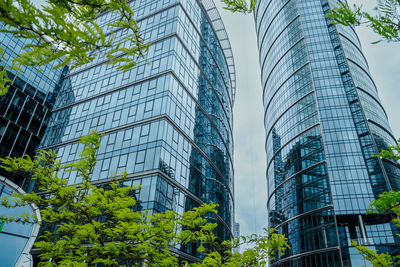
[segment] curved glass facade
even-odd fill
[[[391,162],[372,157],[383,148],[396,143],[389,125],[386,114],[380,102],[375,85],[370,75],[367,63],[361,51],[359,40],[353,29],[331,24],[325,14],[336,4],[335,0],[266,0],[257,2],[255,17],[262,72],[263,98],[265,114],[269,225],[288,237],[291,248],[286,255],[272,262],[272,266],[359,266],[366,264],[350,244],[352,240],[382,252],[399,253],[400,241],[397,236],[398,230],[385,215],[365,215],[370,201],[386,190],[399,189],[399,171]]]
[[[67,75],[56,102],[55,108],[41,147],[56,149],[63,164],[76,159],[81,148],[77,143],[77,139],[93,130],[105,133],[98,154],[98,162],[93,174],[95,184],[109,183],[108,179],[114,172],[119,173],[125,169],[128,173],[127,186],[142,184],[138,197],[141,208],[156,212],[168,210],[185,211],[204,202],[213,202],[219,204],[218,215],[211,219],[218,223],[218,237],[222,240],[232,237],[233,211],[233,170],[232,111],[235,85],[233,61],[229,44],[221,35],[225,30],[212,1],[139,0],[131,2],[145,42],[152,42],[146,60],[139,61],[137,66],[126,72],[119,71],[111,65],[107,65],[104,58],[98,58],[94,62],[75,69]],[[97,19],[103,25],[117,19],[113,13],[106,13]],[[63,173],[72,184],[81,182],[76,173]],[[194,244],[180,248],[187,256],[196,254]],[[123,31],[115,31],[116,41],[124,35]]]
[[[36,237],[39,231],[40,223],[31,224],[11,223],[6,223],[0,220],[0,260],[3,266],[33,266],[33,261],[30,252]],[[2,215],[18,217],[25,213],[30,216],[35,215],[40,221],[40,214],[38,208],[29,205],[21,207],[13,208],[7,208],[3,206],[0,206],[0,214]],[[13,183],[0,175],[0,198],[7,197],[16,192],[21,193],[24,191]]]

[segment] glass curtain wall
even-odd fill
[[[370,73],[357,36],[354,29],[331,24],[325,15],[338,2],[323,0],[267,0],[258,2],[255,11],[255,19],[262,72],[263,100],[265,112],[267,167],[269,225],[288,237],[291,248],[284,257],[278,257],[270,266],[360,266],[366,263],[350,244],[352,240],[381,252],[398,253],[400,244],[397,235],[398,231],[387,216],[379,215],[365,215],[370,201],[384,191],[399,188],[399,171],[391,162],[372,157],[383,148],[396,143]]]
[[[43,66],[39,72],[38,68],[30,67],[22,67],[20,72],[17,76],[17,71],[11,68],[13,59],[23,52],[23,47],[32,41],[19,39],[8,33],[0,33],[0,45],[4,53],[0,67],[6,67],[8,77],[11,81],[8,91],[4,96],[0,97],[0,157],[20,157],[24,155],[34,156],[46,129],[56,97],[68,68],[52,69],[59,63],[57,62]],[[32,266],[32,258],[29,253],[40,225],[12,223],[6,223],[0,220],[0,261],[3,266],[20,266],[22,262],[27,266]],[[6,197],[15,192],[29,191],[33,188],[28,176],[20,174],[12,174],[0,169],[0,197]],[[30,206],[9,209],[11,208],[0,207],[0,214],[8,216],[20,216],[24,212],[29,214],[38,213]],[[4,29],[4,24],[0,22],[0,29]]]
[[[21,73],[17,75],[18,71],[11,69],[13,59],[17,57],[18,54],[23,52],[23,47],[31,41],[15,38],[12,34],[6,33],[0,33],[0,45],[4,52],[0,66],[8,68],[8,76],[12,81],[7,93],[0,98],[0,157],[20,157],[26,154],[30,156],[34,156],[36,150],[43,136],[47,126],[55,100],[63,80],[63,76],[67,73],[67,68],[52,69],[59,63],[57,62],[43,66],[39,72],[38,68],[30,67],[22,67]],[[0,169],[0,175],[6,176],[20,187],[29,188],[26,178],[20,175],[12,175]],[[5,27],[3,23],[0,23],[0,29]]]
[[[79,138],[95,130],[104,133],[98,153],[98,162],[94,171],[93,183],[100,185],[108,182],[113,173],[129,172],[125,186],[142,185],[137,195],[141,209],[156,212],[171,210],[182,212],[203,203],[212,201],[219,204],[218,215],[209,219],[218,223],[218,238],[222,240],[232,237],[233,209],[233,175],[232,108],[234,99],[235,77],[232,54],[224,27],[212,0],[207,1],[185,0],[138,0],[130,2],[134,10],[145,41],[152,42],[146,60],[142,60],[131,70],[122,72],[107,64],[105,58],[98,58],[93,62],[73,70],[67,75],[59,96],[41,147],[56,149],[63,164],[76,159],[82,148],[77,142]],[[179,248],[183,257],[197,256],[195,244]],[[97,19],[104,26],[117,18],[115,14],[105,13]],[[79,177],[74,172],[61,174],[72,183],[80,183]],[[124,31],[115,31],[116,40],[122,38]]]

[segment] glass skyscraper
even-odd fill
[[[24,155],[34,156],[36,150],[44,134],[60,87],[67,72],[67,68],[59,68],[54,70],[53,67],[58,64],[58,61],[43,66],[40,71],[34,67],[21,67],[21,72],[17,76],[18,71],[11,68],[13,59],[19,54],[23,52],[23,47],[32,41],[16,38],[11,33],[0,33],[0,45],[4,52],[0,65],[7,68],[8,77],[12,81],[6,94],[0,98],[0,157],[20,157]],[[26,177],[22,176],[9,174],[0,169],[0,175],[5,176],[21,187],[27,187],[26,181]],[[1,22],[0,29],[5,27]]]
[[[291,249],[285,255],[274,260],[270,266],[360,266],[364,264],[362,258],[351,245],[351,240],[379,251],[398,254],[400,246],[397,227],[390,223],[391,218],[384,215],[367,215],[366,211],[371,200],[386,190],[399,190],[399,171],[392,162],[374,157],[381,149],[396,143],[385,112],[381,104],[357,35],[353,28],[330,24],[326,14],[339,1],[331,0],[259,0],[255,10],[255,17],[262,72],[263,98],[265,114],[268,195],[269,226],[277,228],[278,232],[287,235]]]
[[[45,131],[60,87],[67,72],[67,68],[52,69],[58,62],[43,66],[40,72],[35,67],[22,67],[22,71],[17,76],[17,71],[12,69],[12,61],[19,53],[23,52],[23,47],[31,41],[16,38],[10,33],[0,33],[0,45],[4,53],[0,66],[7,68],[7,74],[11,82],[7,93],[0,98],[0,157],[20,157],[24,155],[34,156]],[[29,253],[39,229],[39,224],[4,223],[0,219],[0,261],[2,266],[19,266],[32,263],[32,258]],[[19,174],[11,174],[0,168],[0,197],[4,197],[13,193],[32,189],[27,176]],[[0,206],[0,215],[19,216],[24,212],[41,217],[37,209],[33,206],[29,206],[10,209]],[[0,29],[5,27],[1,22]]]
[[[235,73],[231,48],[222,22],[212,0],[137,0],[130,2],[134,11],[144,39],[151,44],[146,60],[139,61],[135,67],[124,73],[107,64],[105,58],[98,58],[93,62],[73,70],[66,76],[55,105],[41,148],[56,150],[63,164],[77,159],[82,147],[77,143],[78,139],[94,130],[104,133],[92,182],[97,185],[106,184],[114,173],[128,172],[128,179],[123,183],[127,186],[142,185],[137,196],[140,208],[155,212],[168,210],[185,211],[205,202],[219,203],[218,214],[210,220],[218,223],[218,239],[224,240],[232,237],[234,200],[233,195],[233,172],[232,111],[235,89]],[[179,248],[180,255],[189,259],[196,255],[196,248],[193,244]],[[106,11],[97,20],[104,27],[118,17],[114,14]],[[65,172],[62,176],[68,178],[70,183],[80,183],[79,177],[74,173]],[[115,31],[116,41],[124,35],[124,31]]]

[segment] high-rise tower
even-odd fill
[[[11,68],[13,59],[24,51],[23,47],[33,41],[15,38],[11,33],[0,33],[0,45],[4,53],[1,59],[0,66],[7,68],[7,75],[11,82],[7,93],[0,97],[0,157],[20,157],[24,155],[33,157],[46,129],[57,94],[63,81],[63,76],[67,73],[67,68],[52,69],[60,62],[45,65],[41,69],[30,67],[23,67],[21,73]],[[6,223],[0,220],[0,261],[2,266],[20,266],[25,263],[28,267],[32,262],[32,258],[29,253],[36,235],[39,229],[39,224]],[[15,192],[23,192],[32,188],[27,175],[12,174],[0,169],[0,197],[5,197]],[[11,209],[0,206],[0,215],[17,216],[25,213],[39,215],[35,207],[29,205]],[[0,22],[0,28],[4,29],[4,24]]]
[[[39,68],[23,66],[20,73],[16,70],[12,68],[12,62],[20,53],[24,52],[23,47],[33,41],[16,38],[11,33],[0,33],[0,45],[4,53],[0,65],[7,68],[7,74],[11,82],[8,91],[4,96],[0,97],[0,157],[20,157],[24,155],[34,156],[36,150],[45,132],[56,98],[64,77],[67,71],[67,67],[63,68],[53,69],[60,61],[56,61]],[[0,169],[0,175],[5,176],[21,187],[28,187],[25,176],[6,173],[4,170]],[[0,23],[0,29],[7,27]]]
[[[141,208],[155,212],[168,210],[185,211],[204,202],[213,202],[219,204],[218,215],[211,219],[218,223],[218,236],[221,240],[231,238],[233,225],[233,175],[232,110],[235,88],[235,74],[231,48],[222,22],[212,0],[138,0],[130,2],[146,42],[152,42],[146,60],[138,62],[137,66],[126,72],[122,72],[107,64],[105,58],[100,58],[69,73],[59,95],[42,147],[56,149],[63,164],[76,159],[81,149],[76,141],[93,130],[104,133],[92,182],[96,184],[109,183],[108,179],[114,172],[119,173],[125,169],[128,173],[128,179],[123,183],[128,186],[142,184],[138,198]],[[104,26],[117,18],[111,13],[104,13],[97,20]],[[181,256],[189,258],[196,254],[194,246],[181,247]],[[64,173],[71,183],[81,183],[75,173]],[[115,31],[116,41],[123,35],[123,31]]]
[[[399,253],[400,244],[397,236],[398,230],[385,215],[365,215],[370,201],[386,190],[399,189],[399,170],[389,161],[371,157],[383,148],[396,143],[370,73],[357,36],[354,29],[332,24],[325,14],[338,2],[325,0],[260,0],[255,10],[256,27],[262,72],[263,98],[265,114],[269,224],[288,237],[291,248],[286,255],[275,260],[271,266],[362,266],[363,260],[351,245],[352,240],[383,252]]]
[[[20,157],[24,155],[34,156],[36,150],[46,129],[55,100],[68,67],[53,69],[59,62],[53,62],[42,67],[40,72],[38,68],[30,67],[23,67],[21,73],[11,68],[13,59],[23,52],[23,47],[33,41],[16,38],[11,33],[0,33],[0,45],[4,53],[0,63],[0,67],[7,67],[7,75],[11,82],[7,93],[0,97],[0,157]],[[37,234],[39,228],[39,224],[6,223],[0,220],[0,261],[2,266],[20,266],[25,263],[27,267],[32,261],[29,253],[34,240],[33,236]],[[5,197],[15,192],[23,192],[30,189],[31,185],[27,176],[19,174],[12,174],[0,169],[0,198]],[[38,217],[38,211],[31,205],[11,209],[0,206],[0,215],[18,216],[25,212],[29,214],[35,213]],[[4,24],[0,22],[0,29],[4,29]]]

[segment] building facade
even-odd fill
[[[272,262],[271,266],[360,266],[366,264],[351,245],[352,240],[382,252],[398,254],[400,246],[397,229],[386,215],[366,215],[369,203],[385,190],[399,190],[399,171],[392,162],[373,157],[383,148],[396,143],[370,73],[357,36],[354,29],[332,24],[326,16],[330,9],[338,3],[334,0],[266,0],[257,2],[255,17],[262,72],[263,98],[265,114],[269,225],[288,237],[291,249],[285,255]]]
[[[8,69],[8,78],[12,81],[6,94],[0,98],[0,157],[20,157],[24,155],[34,156],[45,131],[60,87],[67,72],[67,68],[52,69],[58,62],[44,66],[40,72],[35,67],[23,67],[21,72],[17,76],[17,71],[11,68],[13,59],[23,51],[23,47],[31,41],[15,38],[11,33],[0,33],[0,45],[4,53],[0,66]],[[3,266],[19,266],[26,263],[28,267],[32,262],[29,252],[33,244],[34,238],[38,231],[39,225],[12,223],[5,223],[0,220],[0,261]],[[32,189],[32,185],[26,175],[16,174],[11,174],[0,168],[0,197],[4,197],[16,192],[28,191]],[[0,215],[19,216],[25,212],[31,214],[38,211],[32,206],[11,209],[0,207]],[[1,22],[0,29],[5,26]]]
[[[23,47],[32,41],[12,37],[14,35],[7,33],[0,33],[0,45],[4,53],[0,65],[7,68],[8,76],[12,81],[6,94],[0,98],[0,157],[20,157],[24,155],[34,156],[35,152],[38,147],[47,127],[56,98],[64,77],[67,72],[67,68],[52,69],[59,63],[56,61],[42,67],[40,71],[34,67],[21,67],[21,72],[17,75],[18,71],[11,68],[13,59],[17,57],[23,51]],[[11,175],[0,169],[0,174],[6,177],[21,187],[30,187],[26,183],[26,177],[15,175]],[[1,23],[0,29],[5,26]]]
[[[118,174],[126,170],[129,178],[123,183],[127,186],[142,185],[138,197],[141,209],[156,212],[171,210],[182,212],[203,203],[213,202],[219,204],[218,215],[209,219],[218,223],[218,237],[222,240],[232,238],[234,200],[233,195],[233,173],[232,110],[235,88],[235,74],[231,48],[222,22],[212,0],[139,0],[131,2],[145,42],[152,42],[146,60],[139,61],[135,67],[125,72],[118,71],[115,67],[106,64],[106,58],[98,58],[93,62],[73,70],[66,76],[41,146],[43,148],[56,150],[63,164],[77,159],[82,147],[77,143],[78,139],[94,130],[104,133],[92,182],[99,185],[107,183],[114,172]],[[182,257],[190,258],[196,255],[196,247],[189,245],[179,248]],[[97,19],[103,27],[117,18],[113,13],[104,13]],[[74,173],[64,173],[63,177],[68,178],[70,183],[80,183],[79,177]],[[115,40],[121,38],[124,32],[115,30]]]

